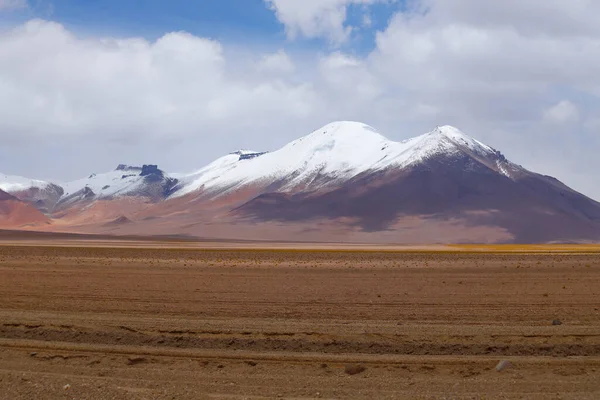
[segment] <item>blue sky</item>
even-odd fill
[[[143,36],[149,39],[157,38],[166,32],[183,30],[201,36],[209,36],[219,38],[225,38],[248,34],[262,37],[279,33],[282,28],[272,12],[266,8],[263,0],[229,0],[207,1],[171,0],[54,0],[50,1],[39,0],[31,2],[29,8],[8,14],[2,15],[6,18],[25,20],[34,17],[53,20],[63,24],[71,29],[84,32],[128,36]]]
[[[118,32],[125,36],[138,35],[150,38],[160,37],[164,32],[183,30],[199,36],[206,36],[221,39],[232,39],[248,35],[258,37],[278,36],[283,40],[282,28],[272,12],[266,8],[263,0],[223,0],[215,1],[163,0],[88,0],[84,1],[66,0],[54,0],[53,13],[52,18],[69,26],[84,30]]]
[[[0,172],[45,179],[76,179],[84,171],[106,171],[118,164],[158,164],[167,171],[193,171],[222,155],[238,149],[273,150],[334,120],[352,120],[367,123],[392,140],[403,140],[429,131],[437,125],[452,125],[503,152],[509,159],[530,169],[552,175],[600,199],[596,173],[600,168],[600,78],[600,45],[600,1],[505,0],[501,1],[463,0],[0,0],[0,159]]]
[[[140,36],[150,40],[155,40],[167,32],[184,31],[200,36],[213,38],[226,43],[245,44],[260,44],[273,47],[282,46],[292,49],[329,48],[332,44],[325,38],[305,38],[291,42],[286,36],[284,26],[263,0],[80,0],[31,0],[27,9],[0,15],[4,23],[15,24],[33,18],[47,19],[59,22],[69,29],[84,35],[115,36],[123,37]],[[385,29],[391,16],[402,7],[403,1],[395,1],[367,5],[357,4],[350,4],[347,9],[347,19],[344,25],[356,27],[350,39],[337,47],[363,55],[373,49],[376,31]],[[364,26],[365,16],[368,15],[370,26]]]

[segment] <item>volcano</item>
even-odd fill
[[[499,242],[505,243],[592,242],[600,240],[600,204],[551,177],[530,171],[510,161],[499,151],[450,126],[439,126],[430,132],[402,142],[391,141],[372,127],[362,123],[345,121],[331,123],[272,152],[245,150],[233,152],[190,174],[167,174],[155,166],[133,167],[122,165],[112,172],[61,185],[51,184],[63,192],[53,206],[45,205],[51,218],[65,219],[61,225],[83,232],[102,233],[108,224],[126,212],[130,222],[117,226],[120,234],[182,234],[216,238],[329,241],[353,241],[382,243]],[[77,207],[79,218],[68,221],[72,207]]]

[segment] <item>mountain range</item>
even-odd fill
[[[50,182],[0,174],[0,228],[124,235],[187,235],[206,238],[335,242],[389,243],[511,243],[590,242],[600,240],[600,203],[580,194],[554,178],[529,171],[505,158],[503,154],[450,126],[441,126],[426,134],[401,142],[390,141],[370,126],[355,122],[333,122],[273,152],[242,150],[229,154],[190,174],[168,174],[154,165],[132,166],[121,164],[111,172],[94,174],[72,182]]]

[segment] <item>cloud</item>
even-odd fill
[[[597,97],[598,79],[595,72],[600,68],[600,31],[590,24],[585,28],[589,13],[594,11],[597,3],[578,1],[573,4],[555,1],[523,2],[515,1],[486,3],[492,10],[484,12],[481,2],[462,0],[430,0],[420,4],[427,7],[427,13],[397,14],[385,31],[377,34],[376,49],[370,57],[372,67],[380,78],[400,92],[407,93],[413,100],[431,105],[441,112],[440,118],[487,131],[490,125],[509,131],[517,129],[523,131],[535,126],[548,105],[561,103],[560,108],[572,118],[575,114],[566,96],[577,98]],[[575,20],[556,25],[551,22],[561,14],[572,16]],[[585,108],[593,108],[592,104],[583,102],[580,111],[585,116]],[[583,3],[587,3],[590,8],[586,14]]]
[[[339,52],[335,52],[321,59],[318,66],[320,75],[323,80],[323,84],[326,85],[325,92],[337,95],[339,104],[343,107],[347,107],[358,102],[357,108],[370,101],[377,100],[382,91],[379,80],[369,70],[364,60]]]
[[[519,0],[487,1],[467,0],[423,0],[411,2],[417,10],[428,10],[427,19],[433,23],[446,23],[451,20],[453,24],[466,25],[483,29],[493,29],[501,27],[510,27],[521,35],[528,36],[536,35],[563,36],[597,36],[600,32],[600,27],[597,23],[597,16],[600,11],[600,3],[594,0],[530,0],[525,1]]]
[[[574,123],[578,121],[580,116],[579,111],[576,105],[571,102],[567,100],[564,100],[551,107],[544,112],[543,118],[546,122],[551,123],[565,124],[566,123]]]
[[[0,11],[9,10],[13,10],[27,8],[28,4],[26,0],[0,0]]]
[[[35,20],[0,36],[0,130],[3,136],[24,137],[101,135],[108,140],[133,140],[137,137],[189,136],[199,128],[229,125],[235,130],[257,119],[266,118],[272,113],[291,119],[310,111],[312,96],[310,85],[292,85],[267,76],[257,80],[228,73],[228,63],[220,43],[181,32],[169,33],[152,42],[137,38],[125,39],[80,39],[57,23]],[[264,67],[284,69],[292,67],[283,53],[267,56],[262,61]]]
[[[499,148],[529,168],[554,174],[568,182],[570,177],[588,174],[589,182],[594,180],[589,171],[600,167],[599,161],[584,167],[579,161],[585,153],[592,160],[591,149],[600,145],[598,135],[582,139],[586,134],[580,128],[595,126],[591,116],[599,104],[600,84],[596,73],[600,68],[600,28],[593,17],[600,12],[600,2],[580,0],[571,2],[547,0],[488,2],[469,0],[425,0],[411,2],[408,12],[395,14],[387,28],[377,34],[375,50],[368,57],[368,70],[385,84],[386,90],[395,99],[403,98],[424,106],[423,120],[435,119],[443,123],[454,124]],[[555,161],[566,147],[574,158],[557,168]],[[600,192],[589,184],[576,187],[600,197]],[[416,108],[409,114],[415,117]]]
[[[304,0],[300,1],[296,0],[265,0],[266,4],[274,11],[279,21],[285,26],[288,37],[292,39],[302,36],[309,38],[316,38],[323,37],[329,40],[333,44],[339,45],[347,40],[351,33],[353,28],[346,25],[347,19],[347,7],[353,4],[359,4],[368,5],[380,2],[390,2],[390,0]],[[362,22],[370,22],[370,17],[366,16]]]
[[[264,55],[258,65],[258,70],[262,72],[274,72],[289,73],[294,71],[295,67],[293,62],[287,53],[283,50],[280,50],[275,53]]]
[[[550,174],[599,199],[594,171],[600,170],[600,162],[595,154],[600,146],[600,79],[600,32],[592,17],[600,12],[598,2],[579,0],[571,2],[548,0],[485,2],[477,0],[411,0],[404,11],[394,14],[387,27],[376,34],[373,51],[366,55],[330,49],[292,51],[295,47],[258,50],[242,44],[223,43],[181,32],[168,33],[154,41],[138,38],[103,38],[76,35],[58,23],[36,20],[0,34],[0,136],[5,146],[12,142],[38,156],[21,160],[14,151],[0,149],[4,172],[27,175],[27,171],[5,169],[13,165],[65,175],[71,174],[69,163],[48,163],[52,156],[41,143],[50,140],[61,158],[66,147],[79,155],[86,147],[75,142],[94,143],[93,151],[81,158],[81,163],[91,163],[101,170],[114,163],[131,161],[132,153],[171,170],[195,170],[223,153],[243,147],[269,151],[332,120],[349,119],[366,122],[396,141],[428,131],[437,125],[451,124],[503,151],[510,159],[536,171]],[[269,0],[269,5],[285,25],[290,37],[323,37],[339,42],[348,38],[347,6],[364,2],[356,0],[293,1]]]

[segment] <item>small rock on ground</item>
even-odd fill
[[[562,321],[557,319],[556,319],[552,321],[552,325],[556,326],[558,325],[562,325]]]
[[[358,364],[347,364],[344,369],[345,373],[349,375],[355,375],[363,372],[367,369],[362,365]]]
[[[129,357],[127,363],[129,365],[133,365],[145,362],[146,360],[146,358],[142,357]]]
[[[506,360],[502,360],[497,364],[496,369],[497,372],[500,372],[512,366],[512,364],[510,361]]]

